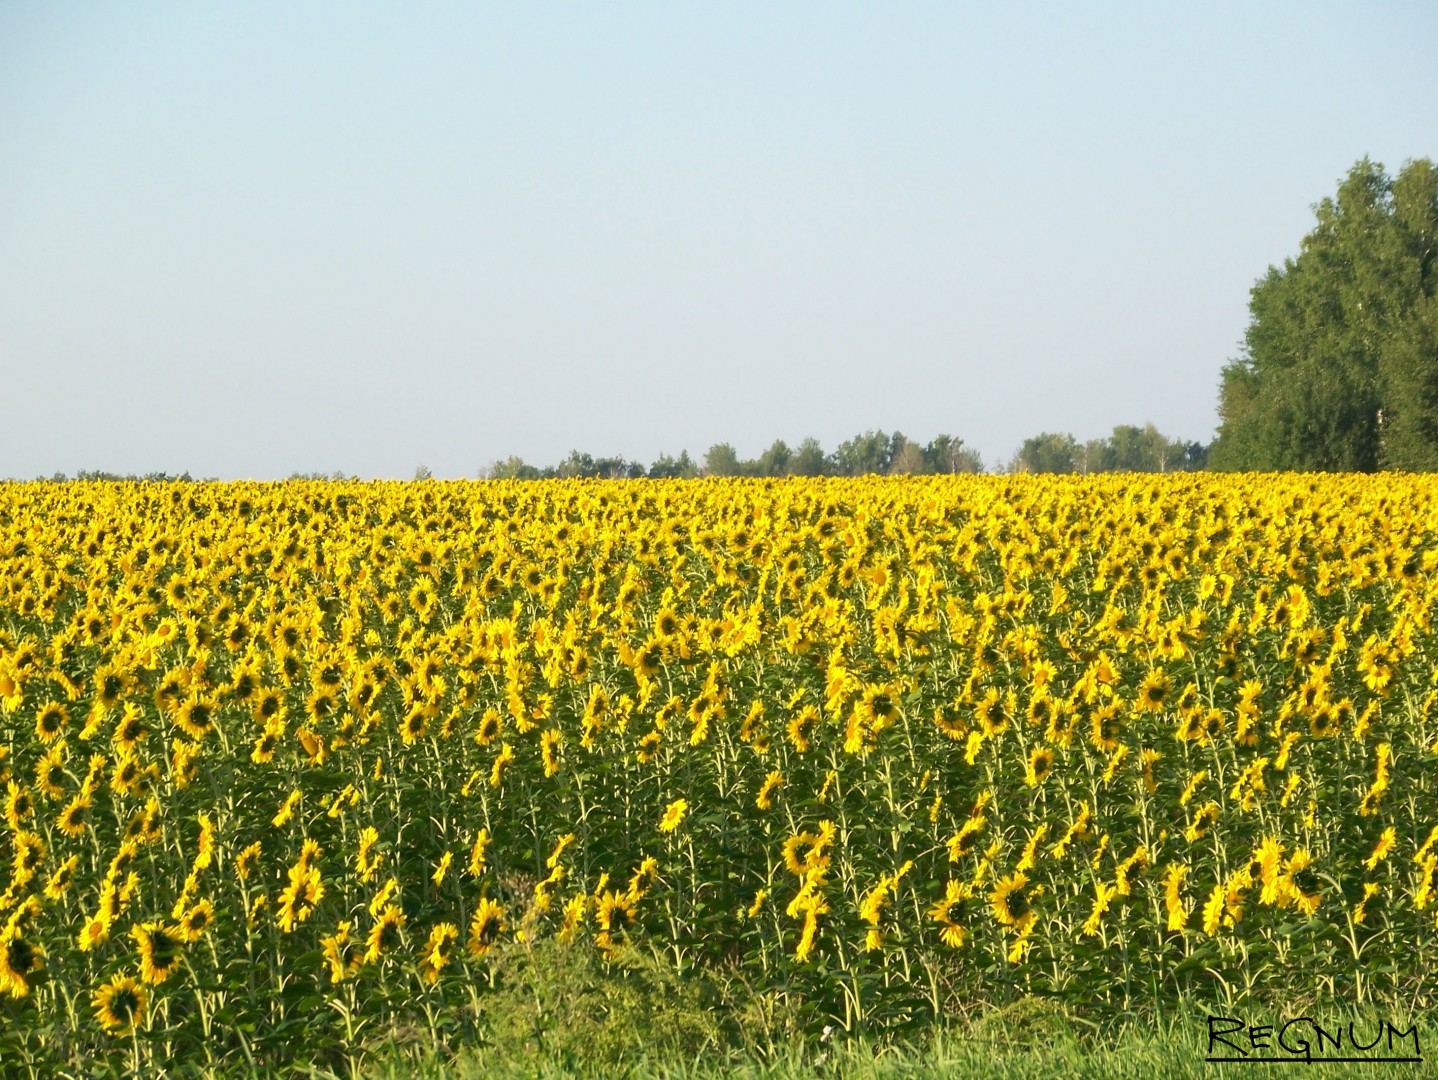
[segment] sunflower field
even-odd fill
[[[637,947],[740,982],[758,998],[796,1002],[819,1025],[886,1032],[941,1019],[970,1003],[1039,995],[1120,1011],[1184,999],[1305,996],[1430,1007],[1438,943],[1438,482],[1410,476],[1156,477],[214,484],[0,484],[0,1059],[144,1069],[200,1051],[208,1061],[279,1061],[319,1029],[357,1040],[382,1026],[478,1014],[498,956],[554,938],[610,958]]]

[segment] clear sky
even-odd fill
[[[1297,250],[1316,202],[1365,154],[1395,172],[1407,158],[1438,156],[1438,3],[1414,2],[1134,4],[679,3],[631,4],[87,3],[0,1],[0,477],[93,469],[265,478],[312,470],[407,478],[421,462],[437,476],[469,476],[509,453],[550,465],[573,449],[644,459],[731,441],[744,457],[813,434],[828,448],[865,428],[959,435],[993,463],[1042,429],[1095,438],[1119,423],[1153,422],[1169,435],[1206,440],[1213,434],[1219,368],[1239,350],[1253,281]]]

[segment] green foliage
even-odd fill
[[[1209,451],[1205,444],[1168,439],[1151,422],[1142,428],[1132,425],[1117,425],[1109,437],[1096,439],[1080,444],[1069,434],[1043,433],[1026,440],[1010,464],[1010,472],[1055,473],[1096,473],[1115,472],[1156,473],[1199,470],[1206,467]]]
[[[526,463],[520,456],[512,455],[503,461],[494,463],[485,473],[486,478],[500,480],[520,480],[537,479],[554,476],[554,469],[544,470]]]
[[[629,462],[621,456],[595,458],[589,454],[574,450],[557,468],[556,475],[561,478],[594,478],[611,479],[638,478],[645,475],[644,466],[637,462]]]
[[[937,1027],[912,1040],[874,1042],[819,1034],[787,1041],[768,1053],[742,1043],[723,1043],[696,1055],[651,1047],[616,1058],[589,1053],[571,1059],[510,1044],[460,1050],[451,1056],[432,1045],[389,1046],[370,1053],[352,1074],[378,1080],[422,1078],[616,1077],[679,1080],[838,1078],[846,1080],[990,1080],[1046,1080],[1051,1077],[1112,1078],[1124,1080],[1219,1080],[1232,1074],[1232,1065],[1208,1063],[1208,1009],[1193,1003],[1169,1017],[1132,1017],[1120,1026],[1097,1030],[1052,1001],[1027,997],[1006,1008],[990,1010],[971,1022]],[[1411,1066],[1376,1063],[1305,1063],[1296,1069],[1293,1063],[1246,1062],[1241,1075],[1281,1079],[1299,1072],[1306,1078],[1375,1078],[1410,1074]],[[1327,1031],[1343,1029],[1351,1022],[1363,1033],[1386,1021],[1405,1029],[1411,1022],[1400,1015],[1329,1008],[1316,1014]],[[1212,1015],[1243,1016],[1256,1026],[1279,1025],[1296,1014],[1292,1010],[1240,1012],[1214,1007]],[[1428,1031],[1420,1029],[1420,1040],[1426,1044]]]
[[[755,459],[741,459],[735,447],[726,441],[710,447],[699,465],[684,450],[677,458],[662,453],[649,467],[620,457],[600,458],[575,450],[557,466],[537,467],[514,455],[492,465],[482,473],[486,479],[544,479],[578,477],[614,479],[646,477],[650,479],[712,477],[850,476],[893,474],[978,473],[984,471],[980,454],[957,437],[941,433],[924,446],[897,432],[870,431],[842,443],[833,454],[826,454],[817,438],[807,437],[795,448],[778,438]]]
[[[1025,440],[1015,458],[1012,471],[1022,472],[1066,474],[1076,471],[1079,446],[1071,434],[1057,434],[1045,432]]]
[[[710,983],[697,972],[687,977],[666,961],[632,947],[605,961],[594,950],[549,939],[509,948],[496,962],[494,989],[479,999],[478,1016],[488,1044],[512,1052],[570,1063],[615,1066],[646,1054],[691,1057],[718,1044],[722,1034],[714,1012],[715,994]]]
[[[98,470],[79,470],[73,479],[78,482],[134,482],[157,483],[190,483],[195,481],[189,472],[174,474],[160,471],[143,474],[120,474]],[[48,482],[55,483],[68,482],[71,478],[61,471],[48,478],[38,477],[37,482]]]
[[[1300,255],[1269,271],[1253,288],[1243,355],[1224,368],[1220,390],[1220,432],[1213,450],[1213,466],[1224,469],[1378,470],[1438,468],[1438,170],[1426,159],[1407,163],[1395,180],[1366,158],[1354,165],[1334,197],[1315,206],[1316,226],[1302,241]]]
[[[964,445],[962,439],[945,434],[940,434],[930,441],[924,449],[924,456],[929,472],[947,474],[979,473],[983,471],[982,459],[977,451]]]
[[[704,474],[712,476],[736,476],[741,474],[741,468],[737,453],[731,444],[726,442],[712,446],[706,454],[704,462]]]
[[[882,431],[870,431],[842,442],[833,454],[833,472],[839,475],[854,476],[873,474],[887,474],[893,462],[896,450],[903,444],[904,436],[896,431],[892,437]]]
[[[790,461],[790,474],[797,476],[820,476],[826,473],[828,464],[826,456],[819,441],[811,436],[801,442]]]
[[[698,466],[693,462],[685,449],[677,459],[663,453],[650,467],[647,473],[648,478],[691,478],[697,476],[699,472]]]

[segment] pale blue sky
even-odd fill
[[[1152,421],[1172,436],[1211,437],[1219,369],[1239,349],[1253,280],[1297,249],[1316,201],[1365,153],[1395,173],[1406,158],[1438,156],[1438,3],[1328,4],[652,4],[0,3],[0,477],[100,469],[266,478],[319,469],[404,478],[423,462],[438,476],[468,476],[508,453],[555,464],[572,448],[645,460],[726,440],[751,457],[776,437],[836,442],[866,428],[959,435],[994,462],[1040,429],[1097,437],[1119,423]]]

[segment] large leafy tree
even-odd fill
[[[1298,257],[1270,270],[1253,288],[1243,354],[1224,369],[1220,391],[1220,430],[1210,458],[1212,467],[1234,469],[1361,470],[1438,468],[1438,170],[1426,159],[1406,163],[1395,180],[1366,158],[1354,166],[1333,197],[1315,206],[1316,226],[1303,240]]]

